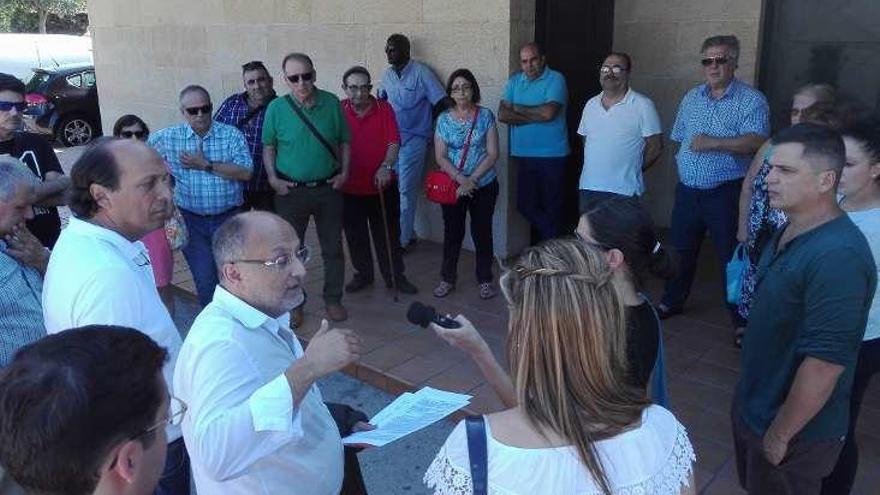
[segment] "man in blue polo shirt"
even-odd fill
[[[742,371],[731,410],[739,481],[750,494],[811,495],[821,492],[822,479],[831,473],[843,445],[849,421],[849,400],[857,358],[876,284],[876,266],[865,237],[836,203],[837,186],[845,161],[844,142],[836,132],[811,124],[800,124],[779,132],[774,138],[767,183],[770,206],[784,211],[790,221],[776,232],[765,247],[757,265],[757,284],[743,347]]]
[[[690,90],[683,98],[671,133],[671,140],[681,143],[676,158],[679,178],[671,220],[671,240],[680,258],[678,275],[667,282],[658,312],[662,319],[682,312],[694,278],[700,247],[708,229],[721,267],[729,261],[736,245],[738,203],[742,180],[754,153],[764,142],[769,133],[769,115],[767,101],[761,93],[735,78],[739,51],[739,41],[734,35],[709,37],[702,45],[701,62],[706,82]],[[734,327],[740,329],[746,325],[733,305],[728,308]]]
[[[410,41],[403,34],[392,34],[387,41],[385,49],[389,66],[382,75],[382,86],[378,94],[380,99],[388,100],[394,110],[400,133],[401,143],[396,168],[400,197],[400,242],[405,251],[415,244],[414,221],[425,163],[427,145],[433,134],[433,117],[446,108],[447,96],[441,84],[427,66],[410,58]]]
[[[515,74],[508,80],[498,111],[498,119],[510,127],[510,154],[518,163],[518,190],[517,203],[518,209],[537,231],[540,240],[552,238],[558,234],[559,222],[562,212],[564,170],[569,148],[566,123],[567,90],[564,75],[545,66],[545,55],[536,43],[528,43],[520,49],[520,58],[522,71]]]

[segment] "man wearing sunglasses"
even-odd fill
[[[24,83],[12,75],[0,73],[0,155],[10,155],[26,164],[28,168],[41,182],[36,186],[33,210],[34,216],[26,224],[29,230],[48,248],[53,247],[60,233],[61,221],[56,207],[65,204],[64,194],[70,184],[69,179],[63,176],[63,171],[52,147],[40,135],[22,131],[22,116],[27,108]]]
[[[262,61],[252,61],[242,65],[242,77],[245,91],[231,95],[221,105],[214,115],[215,121],[234,126],[243,133],[251,154],[253,163],[253,175],[245,187],[243,210],[257,209],[274,212],[274,192],[269,184],[263,165],[262,152],[262,130],[266,107],[276,96],[273,86],[273,80]]]
[[[656,162],[662,152],[662,141],[660,120],[652,100],[628,87],[633,64],[627,53],[610,53],[599,66],[599,81],[603,91],[589,100],[584,107],[578,130],[583,139],[584,149],[584,160],[580,180],[580,212],[584,213],[597,203],[614,196],[639,197],[644,191],[643,172]]]
[[[290,93],[271,102],[266,111],[263,129],[263,159],[269,182],[276,194],[275,203],[277,212],[293,225],[300,239],[304,239],[310,218],[314,217],[322,254],[324,271],[323,297],[327,316],[333,321],[343,321],[349,316],[342,302],[345,267],[342,244],[343,202],[341,189],[348,178],[350,158],[350,132],[339,100],[333,93],[316,88],[316,70],[310,57],[302,53],[290,53],[282,61],[282,71]],[[302,307],[293,313],[297,324],[302,322]]]
[[[167,351],[141,332],[130,328],[99,325],[77,328],[45,338],[22,349],[0,375],[0,462],[28,493],[119,495],[147,495],[153,493],[166,459],[166,425],[179,425],[187,406],[170,395],[162,376],[162,368],[168,356]]]
[[[721,267],[725,266],[730,259],[736,245],[738,202],[742,181],[753,155],[766,139],[769,132],[769,113],[766,98],[758,91],[735,78],[739,52],[739,41],[734,35],[710,36],[702,45],[700,62],[705,82],[689,91],[681,102],[671,135],[672,140],[680,143],[676,158],[679,179],[671,219],[671,243],[679,253],[679,273],[666,283],[665,292],[657,310],[662,319],[682,312],[693,282],[700,247],[708,229]],[[731,304],[727,306],[734,328],[744,327],[745,323]]]
[[[155,286],[153,270],[145,246],[138,239],[162,226],[172,213],[171,177],[165,164],[157,152],[141,141],[101,138],[81,155],[71,170],[72,189],[70,203],[72,214],[68,225],[62,232],[50,258],[43,287],[43,312],[47,333],[52,334],[87,325],[121,325],[139,330],[166,349],[169,357],[162,371],[170,394],[174,389],[172,382],[173,369],[181,344],[181,337]],[[189,461],[179,427],[167,430],[168,458],[156,495],[188,495],[190,483]]]
[[[325,319],[304,350],[291,328],[289,312],[304,300],[303,285],[309,253],[290,224],[273,213],[253,211],[236,215],[223,224],[217,232],[213,246],[221,281],[212,302],[197,316],[183,346],[175,371],[175,391],[192,409],[182,423],[183,433],[192,455],[196,490],[203,494],[244,495],[337,495],[343,485],[343,448],[338,427],[323,401],[315,381],[356,361],[362,352],[360,339],[353,331],[331,328]],[[369,429],[365,424],[354,424],[355,429]]]
[[[180,111],[185,122],[150,134],[149,144],[155,148],[168,164],[176,180],[174,199],[185,221],[189,234],[189,241],[182,251],[192,273],[199,301],[202,306],[209,304],[218,280],[211,249],[211,238],[220,224],[239,210],[244,201],[244,187],[252,177],[253,160],[244,135],[234,126],[212,120],[212,105],[209,93],[202,86],[189,85],[179,93]]]

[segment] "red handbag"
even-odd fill
[[[445,172],[441,170],[433,170],[427,174],[425,185],[425,190],[426,196],[429,201],[443,205],[453,205],[457,203],[458,198],[456,193],[459,185],[456,181]],[[470,146],[473,133],[479,112],[479,106],[475,111],[472,123],[464,145],[463,152],[457,168],[460,172],[464,167]]]

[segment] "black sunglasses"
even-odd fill
[[[211,103],[202,106],[185,108],[185,110],[189,115],[194,116],[201,114],[210,114],[213,107]]]
[[[14,107],[18,112],[22,112],[26,110],[28,106],[26,102],[12,102],[0,101],[0,111],[5,111],[3,112],[9,111]]]
[[[146,131],[140,130],[142,131],[120,131],[120,137],[128,139],[134,137],[138,139],[143,139],[147,135]]]
[[[314,72],[306,72],[308,73],[297,74],[286,76],[289,81],[294,84],[298,83],[301,79],[304,82],[312,81],[314,77]]]
[[[714,64],[723,65],[727,63],[730,59],[727,57],[720,56],[718,57],[709,57],[701,59],[701,64],[708,67]]]

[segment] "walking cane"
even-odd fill
[[[395,269],[392,256],[392,250],[390,241],[390,237],[387,219],[385,202],[384,197],[384,190],[380,189],[379,194],[379,198],[381,214],[386,244],[386,251],[388,258],[390,272],[392,281],[392,285],[394,292],[393,298],[394,302],[398,302],[398,287]]]

